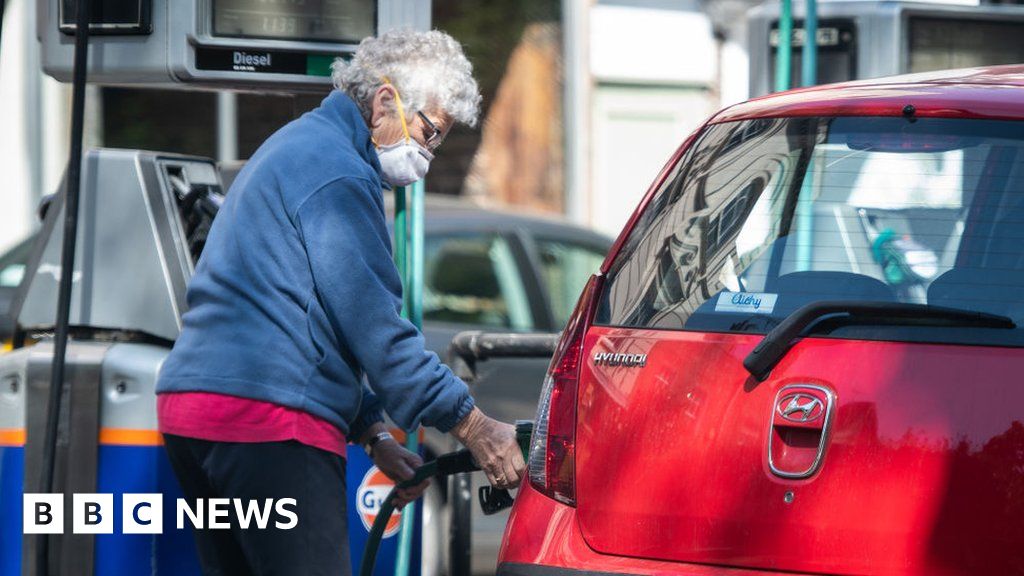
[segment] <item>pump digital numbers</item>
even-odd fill
[[[339,43],[353,43],[375,34],[377,0],[213,0],[213,28],[215,36],[320,41]]]

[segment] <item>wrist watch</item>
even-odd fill
[[[367,455],[372,458],[373,456],[372,451],[374,446],[380,441],[390,439],[394,439],[393,435],[390,432],[385,431],[377,433],[373,436],[365,443],[364,448]]]

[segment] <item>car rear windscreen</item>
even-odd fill
[[[597,320],[598,324],[659,329],[765,333],[802,305],[826,299],[927,304],[1005,315],[1024,326],[1024,122],[955,119],[836,117],[763,119],[712,125],[680,160],[646,209],[610,270]],[[939,342],[1024,345],[1024,330],[945,327],[854,325],[836,329],[831,336]]]

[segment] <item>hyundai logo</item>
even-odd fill
[[[767,463],[773,474],[783,478],[806,478],[812,476],[821,466],[828,442],[835,402],[835,395],[828,387],[815,384],[790,384],[777,391],[771,410],[771,421],[768,428],[767,449]],[[796,430],[800,430],[801,434],[792,434]]]
[[[602,353],[594,353],[593,361],[596,366],[603,366],[642,367],[646,365],[647,359],[647,354]]]
[[[805,423],[812,422],[822,417],[825,412],[825,407],[822,401],[818,398],[809,394],[799,392],[783,396],[778,402],[776,408],[780,416],[786,420],[798,423]]]

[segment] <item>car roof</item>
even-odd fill
[[[466,199],[436,194],[427,194],[424,201],[425,213],[425,229],[429,232],[506,232],[525,231],[531,235],[558,240],[570,240],[600,248],[605,250],[612,244],[613,238],[593,230],[574,224],[563,218],[538,214],[529,215],[500,208],[482,206]],[[393,212],[393,195],[385,190],[385,209],[390,217]]]
[[[936,117],[1023,120],[1024,116],[1024,64],[972,68],[913,74],[811,87],[762,96],[727,108],[713,117],[710,123],[716,123],[759,118],[807,116],[901,116],[908,105],[913,106],[915,117]]]

